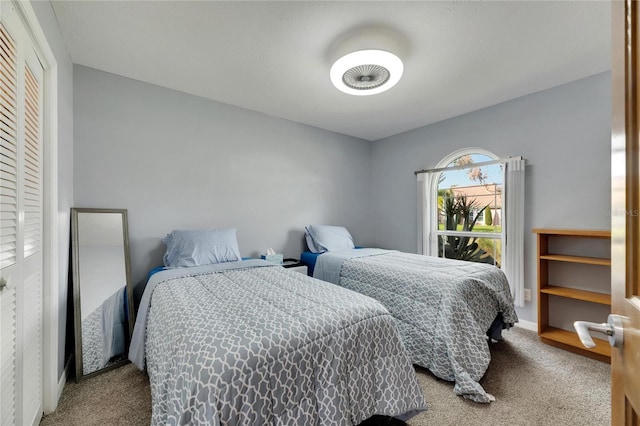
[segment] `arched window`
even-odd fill
[[[504,169],[503,164],[494,162],[499,158],[492,153],[478,149],[465,149],[452,154],[438,164],[438,168],[443,170],[437,173],[434,187],[430,189],[436,192],[438,209],[430,214],[435,214],[438,226],[435,232],[438,239],[437,256],[469,261],[501,265],[503,230],[502,225],[503,187]]]
[[[501,159],[491,152],[478,148],[466,148],[452,153],[439,162],[435,169],[417,171],[418,181],[419,230],[418,252],[427,255],[492,264],[503,269],[509,280],[517,306],[524,306],[523,242],[524,226],[524,161],[521,157]]]

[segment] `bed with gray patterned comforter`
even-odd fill
[[[518,321],[515,311],[509,285],[503,271],[491,265],[440,258],[379,249],[357,249],[325,253],[319,256],[315,266],[314,277],[338,284],[343,287],[370,296],[384,304],[394,317],[408,353],[413,363],[428,369],[439,378],[450,381],[455,381],[454,392],[476,402],[492,402],[495,398],[484,390],[479,382],[487,369],[491,358],[486,333],[500,313],[507,329]]]
[[[135,326],[129,357],[141,370],[146,365],[151,383],[153,424],[261,425],[355,425],[376,414],[407,418],[426,408],[424,398],[392,317],[380,303],[372,299],[259,260],[164,271],[152,276],[143,295]]]

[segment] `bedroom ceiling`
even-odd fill
[[[442,2],[366,1],[229,1],[85,1],[52,1],[64,39],[74,63],[328,130],[369,140],[376,140],[588,76],[610,69],[610,3],[602,1],[448,1]],[[341,41],[355,32],[373,27],[392,32],[404,65],[404,75],[398,84],[386,92],[371,96],[351,96],[338,91],[329,80],[329,70]]]

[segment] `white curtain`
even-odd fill
[[[418,173],[417,179],[418,227],[418,236],[417,253],[430,256],[437,256],[437,237],[434,232],[437,228],[437,216],[432,213],[438,210],[437,199],[437,191],[433,190],[435,181],[437,180],[438,173]]]
[[[508,278],[515,306],[524,308],[524,216],[525,160],[518,158],[506,160],[504,171],[504,207],[502,263],[502,268]]]

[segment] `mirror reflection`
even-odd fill
[[[128,240],[126,210],[104,209],[72,209],[72,216],[74,279],[74,297],[76,337],[76,378],[92,374],[126,362],[126,357],[131,329],[131,301]]]

